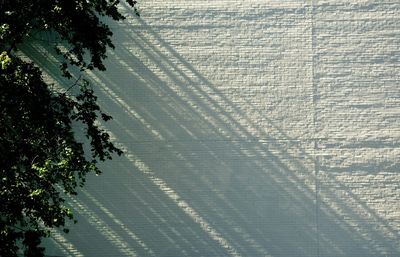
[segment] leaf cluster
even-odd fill
[[[107,47],[114,48],[114,45],[111,39],[112,31],[105,23],[101,21],[101,17],[108,17],[118,21],[126,18],[117,10],[121,0],[41,0],[17,1],[3,0],[0,4],[0,37],[1,41],[0,46],[9,52],[31,35],[39,31],[50,31],[56,33],[60,38],[60,40],[70,46],[66,52],[57,47],[57,52],[63,55],[65,61],[62,66],[66,76],[70,76],[66,69],[66,65],[74,65],[84,69],[93,69],[106,70],[102,61],[106,58]],[[136,7],[138,1],[128,0],[125,2],[132,7],[134,15],[140,15]],[[89,56],[88,61],[84,56]]]
[[[0,256],[16,256],[21,252],[26,256],[43,256],[45,250],[40,246],[41,238],[48,236],[51,228],[64,226],[67,218],[74,220],[72,212],[67,206],[65,195],[76,195],[78,187],[84,185],[86,175],[91,172],[100,173],[97,163],[112,158],[113,154],[123,154],[111,141],[109,134],[98,126],[98,120],[108,121],[112,118],[100,110],[92,85],[84,79],[75,80],[74,86],[79,87],[78,93],[73,95],[69,90],[57,91],[43,78],[41,68],[34,63],[23,60],[15,54],[19,45],[39,31],[49,31],[57,35],[60,40],[54,46],[63,59],[59,66],[65,77],[72,78],[68,67],[75,66],[81,70],[92,69],[104,70],[103,61],[106,57],[107,48],[114,48],[111,38],[112,33],[109,27],[101,21],[101,15],[117,20],[125,19],[118,10],[119,0],[46,0],[16,1],[2,0],[0,4],[0,203]],[[74,131],[77,124],[82,127],[90,148],[86,150],[84,143],[79,141]],[[136,1],[127,0],[135,15],[137,14]],[[61,51],[59,43],[68,46],[67,51]]]

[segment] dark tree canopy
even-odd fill
[[[54,44],[56,51],[61,57],[60,68],[64,77],[71,78],[70,67],[76,67],[83,71],[87,69],[106,70],[102,62],[106,57],[107,49],[114,46],[111,40],[112,33],[109,27],[101,21],[101,16],[109,17],[115,20],[125,19],[118,10],[119,0],[40,0],[22,1],[0,0],[0,229],[0,256],[16,256],[22,254],[26,256],[43,256],[45,250],[40,247],[41,238],[48,236],[51,228],[64,227],[66,219],[74,219],[71,210],[65,205],[65,195],[75,195],[77,187],[84,184],[86,174],[90,172],[100,173],[97,163],[111,158],[114,153],[121,155],[122,151],[113,145],[107,132],[98,126],[97,119],[107,121],[112,118],[101,111],[98,105],[91,84],[83,79],[72,80],[71,84],[80,90],[69,90],[70,85],[64,85],[66,90],[57,90],[43,78],[41,68],[31,61],[23,60],[18,55],[18,47],[36,33],[44,31],[55,34],[60,40]],[[74,123],[83,125],[85,134],[91,148],[85,153],[84,142],[79,141],[73,130]],[[136,8],[136,1],[125,0],[132,9],[132,13],[138,15]],[[67,51],[61,51],[60,44],[67,47]]]

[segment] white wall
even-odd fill
[[[97,92],[104,109],[115,118],[106,125],[126,151],[126,155],[105,164],[103,176],[91,178],[78,200],[71,200],[79,221],[68,235],[54,233],[55,240],[49,243],[48,255],[71,256],[152,256],[163,257],[196,256],[347,257],[400,256],[400,78],[400,2],[396,0],[247,0],[148,0],[140,1],[141,19],[131,16],[121,25],[112,23],[117,49],[109,55],[107,72],[91,74],[91,78],[99,83]]]

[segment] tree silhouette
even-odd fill
[[[18,54],[18,47],[31,37],[35,33],[43,31],[57,35],[58,41],[54,43],[54,47],[61,58],[60,67],[63,77],[74,79],[70,71],[74,67],[82,71],[96,69],[105,70],[103,63],[108,48],[113,48],[112,31],[100,18],[104,16],[118,21],[125,18],[118,10],[120,0],[41,0],[21,1],[1,0],[0,5],[0,232],[0,256],[16,256],[20,254],[27,256],[44,256],[44,249],[39,246],[42,238],[50,235],[50,229],[56,227],[64,227],[66,219],[74,219],[72,212],[65,204],[65,195],[75,195],[78,187],[84,185],[86,175],[90,172],[101,173],[96,163],[112,158],[114,153],[119,155],[123,152],[113,145],[107,132],[98,126],[98,120],[108,121],[112,118],[101,111],[96,101],[97,99],[89,82],[80,77],[74,80],[73,86],[80,90],[57,90],[43,78],[42,68],[33,62],[21,58]],[[91,148],[85,152],[84,143],[79,141],[73,130],[74,123],[83,125],[85,133]],[[138,15],[137,1],[125,0],[134,15]]]

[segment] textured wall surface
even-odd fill
[[[125,8],[130,18],[120,24],[110,23],[114,30],[118,48],[108,56],[107,73],[89,73],[90,78],[98,83],[97,94],[104,109],[114,117],[115,121],[105,124],[126,151],[126,155],[105,164],[103,176],[91,178],[78,199],[70,200],[79,221],[68,235],[55,232],[53,241],[47,242],[49,255],[66,256],[150,256],[163,257],[196,256],[271,257],[399,257],[400,251],[400,0],[185,0],[141,0],[141,19],[134,18]],[[39,45],[32,45],[31,51],[43,51]]]

